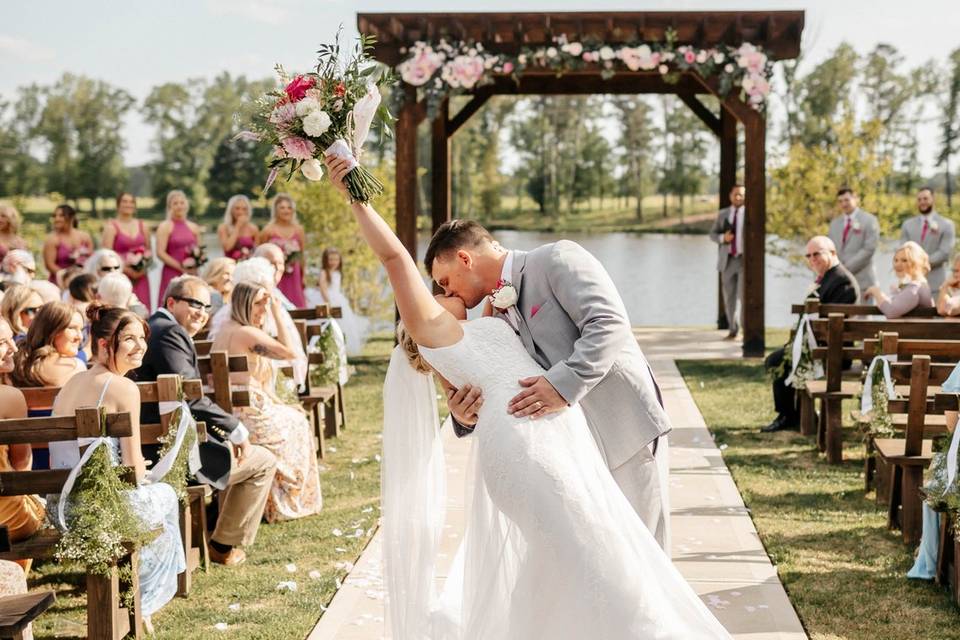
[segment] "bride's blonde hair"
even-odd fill
[[[397,324],[396,333],[398,343],[403,350],[411,366],[418,372],[424,374],[428,374],[432,372],[429,366],[423,358],[416,343],[407,331],[401,319]]]

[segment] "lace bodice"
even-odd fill
[[[483,317],[463,324],[464,336],[458,343],[449,346],[434,349],[420,346],[420,350],[426,361],[454,386],[459,387],[467,383],[482,388],[488,405],[493,398],[503,398],[503,405],[520,391],[519,379],[543,374],[544,370],[532,359],[511,327],[505,320],[493,317]]]

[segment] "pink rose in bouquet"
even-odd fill
[[[81,245],[72,251],[69,257],[72,265],[83,266],[92,253],[91,249],[85,245]]]
[[[301,75],[297,75],[285,88],[285,92],[292,102],[296,102],[304,98],[307,91],[315,86],[316,82],[315,78]]]

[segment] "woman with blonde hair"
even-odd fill
[[[1,261],[10,249],[27,249],[27,242],[19,235],[19,231],[22,220],[19,211],[12,205],[5,203],[0,203],[0,259]]]
[[[43,304],[40,294],[27,285],[13,284],[5,290],[3,299],[0,303],[0,313],[10,326],[14,334],[14,341],[19,342],[24,339],[33,321]]]
[[[105,225],[101,241],[102,247],[113,250],[121,257],[123,267],[122,271],[130,281],[137,298],[148,307],[152,304],[152,298],[149,280],[145,266],[147,261],[151,256],[151,242],[149,229],[142,220],[136,218],[137,205],[135,196],[128,192],[121,192],[116,199],[116,217]]]
[[[894,253],[893,266],[898,282],[891,287],[891,295],[887,295],[876,285],[870,287],[864,294],[864,298],[872,298],[885,317],[892,319],[901,317],[918,307],[933,307],[932,295],[926,277],[931,268],[928,255],[920,245],[913,241],[907,241]]]
[[[248,197],[241,194],[236,194],[229,199],[226,206],[223,222],[218,226],[218,236],[225,255],[237,261],[243,260],[250,257],[255,247],[259,229],[251,220],[253,209]]]
[[[168,193],[166,200],[166,219],[158,227],[156,233],[156,256],[164,263],[159,290],[162,294],[172,279],[185,273],[195,275],[198,267],[193,256],[194,250],[200,246],[201,227],[186,218],[189,211],[189,202],[184,191],[174,190]]]
[[[233,273],[238,263],[233,258],[224,256],[211,260],[206,267],[202,277],[211,290],[211,302],[212,308],[210,312],[211,318],[223,305],[229,305],[233,286]]]
[[[960,315],[960,253],[953,258],[952,267],[952,272],[940,289],[937,302],[937,310],[940,315],[948,317]]]
[[[285,270],[278,287],[291,303],[300,308],[306,307],[303,261],[303,255],[306,245],[304,228],[297,222],[295,202],[288,194],[280,193],[272,200],[270,221],[259,234],[259,244],[274,243],[284,252]]]
[[[226,350],[232,355],[246,355],[251,365],[247,383],[252,396],[250,406],[237,409],[237,415],[249,429],[251,442],[266,448],[277,457],[277,471],[264,513],[267,522],[295,519],[317,513],[323,508],[318,468],[309,420],[300,408],[285,404],[276,394],[275,362],[294,358],[294,342],[300,338],[288,331],[284,322],[277,323],[277,339],[272,338],[262,329],[270,312],[276,317],[282,312],[279,303],[265,286],[241,281],[233,291],[230,308],[230,319],[220,330],[212,346],[212,350]]]

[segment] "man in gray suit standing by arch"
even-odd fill
[[[831,221],[828,236],[835,243],[840,262],[856,278],[861,294],[878,282],[873,260],[879,241],[879,223],[874,215],[866,212],[859,207],[857,196],[851,188],[843,187],[837,191],[837,203],[842,214]]]
[[[739,330],[739,324],[737,310],[743,286],[743,236],[745,213],[745,189],[743,185],[737,184],[730,190],[730,206],[720,210],[710,233],[710,239],[718,244],[718,269],[720,273],[729,332],[727,338],[731,340],[737,337]]]
[[[955,228],[953,222],[936,212],[934,206],[934,193],[930,187],[922,187],[917,194],[918,214],[904,221],[901,230],[901,242],[915,241],[928,253],[931,269],[927,279],[932,294],[935,300],[939,289],[947,277],[950,267],[949,263],[955,243]]]

